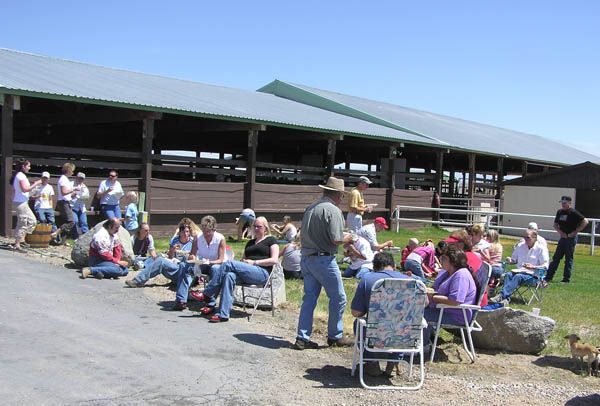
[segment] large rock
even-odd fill
[[[94,234],[102,227],[106,220],[99,223],[86,233],[76,240],[71,253],[71,257],[75,264],[81,267],[88,266],[88,261],[89,247]],[[122,259],[132,263],[134,258],[133,249],[130,234],[124,227],[119,227],[118,235],[123,247],[123,257]]]
[[[272,279],[274,296],[275,297],[274,302],[275,307],[282,303],[286,302],[285,280],[284,277],[283,270],[280,264],[278,264],[273,267],[272,273],[273,273]],[[254,307],[261,292],[262,288],[245,288],[245,296],[246,306]],[[271,309],[271,302],[270,298],[271,294],[269,287],[264,292],[258,307]],[[243,305],[242,294],[242,287],[236,286],[234,293],[234,303],[241,306]]]
[[[546,347],[548,339],[553,330],[555,325],[555,321],[548,317],[536,316],[522,310],[516,310],[509,307],[504,307],[489,311],[481,311],[477,316],[477,321],[483,327],[483,332],[473,332],[472,334],[474,343],[477,348],[493,350],[498,350],[516,353],[538,354]]]

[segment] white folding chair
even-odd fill
[[[352,376],[354,376],[358,365],[359,377],[362,387],[369,389],[380,389],[389,390],[393,389],[412,390],[418,390],[423,384],[425,376],[423,346],[423,329],[427,327],[427,323],[423,317],[426,300],[426,287],[422,282],[412,279],[402,279],[386,278],[376,282],[372,288],[367,318],[357,318],[357,330],[354,348],[352,366]],[[372,386],[367,384],[364,379],[364,368],[365,362],[380,361],[404,363],[403,359],[399,358],[402,354],[410,357],[407,370],[408,380],[412,379],[412,368],[415,354],[419,354],[420,374],[418,382],[414,385],[407,386],[401,385],[382,385]],[[392,354],[396,357],[392,359],[378,357],[379,354]],[[372,354],[366,355],[365,350]]]
[[[478,290],[476,305],[471,305],[463,304],[454,306],[443,304],[437,304],[436,308],[438,308],[440,312],[435,328],[435,335],[431,350],[430,361],[433,362],[439,334],[441,329],[459,329],[464,349],[473,363],[476,359],[476,355],[471,334],[474,331],[478,332],[482,331],[482,327],[476,320],[477,315],[481,308],[481,303],[488,288],[488,284],[491,273],[491,266],[484,261],[475,276],[477,280]],[[445,309],[461,309],[464,322],[464,324],[460,324],[442,323],[442,319]],[[472,311],[472,316],[470,320],[467,315],[467,310]]]

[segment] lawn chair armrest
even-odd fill
[[[481,308],[480,306],[476,305],[461,304],[459,305],[450,305],[440,303],[436,305],[436,308],[440,308],[459,309],[463,309],[480,310]]]
[[[422,327],[424,329],[428,327],[428,322],[424,319],[426,318],[422,318],[421,328]]]

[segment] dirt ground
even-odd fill
[[[483,403],[493,405],[518,404],[537,404],[600,405],[600,377],[586,377],[579,364],[574,366],[573,361],[567,357],[548,355],[540,356],[478,352],[476,363],[470,363],[459,341],[442,343],[434,363],[426,362],[425,385],[418,391],[372,391],[363,389],[356,378],[350,376],[352,349],[331,349],[326,347],[326,320],[315,320],[313,340],[322,345],[318,350],[297,351],[290,348],[294,340],[297,318],[297,309],[291,305],[285,305],[277,310],[274,319],[269,311],[259,311],[250,324],[259,338],[254,344],[270,348],[279,352],[283,362],[273,365],[264,365],[282,378],[277,382],[272,382],[272,386],[282,404],[317,404],[338,405],[361,404],[381,405],[402,402],[433,405],[451,405]],[[72,268],[70,257],[70,247],[50,247],[43,250],[29,249],[25,255],[34,260]],[[174,301],[174,292],[165,278],[157,277],[139,292],[158,301]],[[233,311],[231,323],[248,323],[242,311]],[[371,383],[390,383],[389,378],[369,378]],[[391,382],[397,384],[403,381],[403,377],[393,377]],[[190,303],[191,311],[198,310],[195,304]],[[7,239],[0,239],[0,243],[7,243]]]

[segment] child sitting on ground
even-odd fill
[[[400,268],[403,269],[407,258],[410,253],[416,248],[418,247],[419,243],[418,239],[416,238],[410,238],[408,243],[403,249],[401,253],[401,261]]]

